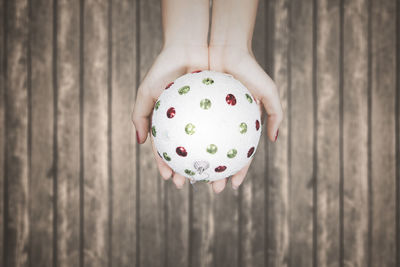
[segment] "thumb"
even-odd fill
[[[151,95],[149,90],[145,86],[141,86],[138,90],[138,94],[137,96],[135,105],[132,114],[132,121],[136,129],[136,135],[137,141],[140,145],[146,141],[148,132],[149,132],[150,116],[151,115],[155,100]]]

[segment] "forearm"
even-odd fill
[[[213,0],[212,21],[210,41],[210,46],[237,46],[241,48],[245,48],[251,50],[251,43],[257,11],[258,0]]]
[[[171,45],[198,45],[207,46],[207,40],[209,21],[209,0],[162,0],[162,16],[164,39],[164,47]]]

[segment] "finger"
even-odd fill
[[[225,187],[227,182],[227,178],[223,178],[225,179],[218,180],[213,182],[212,185],[214,192],[218,194],[219,193],[223,191]]]
[[[172,175],[173,172],[171,168],[162,160],[161,155],[157,150],[155,146],[153,138],[151,138],[153,153],[155,157],[156,162],[161,176],[164,180],[168,180]]]
[[[247,164],[238,172],[231,177],[231,184],[233,189],[237,190],[238,188],[242,183],[247,173],[250,166],[252,160],[250,160],[248,164]]]
[[[283,118],[283,113],[278,90],[275,84],[272,80],[257,63],[256,61],[250,58],[237,66],[231,70],[231,73],[238,79],[253,93],[255,97],[260,99],[267,113],[267,135],[271,141],[275,141],[276,139],[279,126]]]
[[[136,101],[132,115],[132,120],[134,125],[136,129],[137,141],[141,144],[146,141],[149,129],[149,118],[152,112],[154,106],[155,100],[150,94],[148,89],[145,89],[145,83],[144,87],[140,87],[138,91],[138,95],[137,96]]]
[[[178,189],[182,189],[186,179],[185,177],[177,173],[175,173],[173,177],[173,181],[176,186]]]

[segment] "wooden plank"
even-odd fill
[[[139,212],[140,222],[139,226],[140,236],[139,244],[140,248],[139,259],[139,266],[163,266],[166,259],[165,220],[165,211],[164,207],[165,195],[165,183],[159,175],[152,150],[150,137],[147,141],[140,146],[140,157],[139,161],[140,167],[138,180],[140,193],[139,198],[140,208]],[[150,1],[140,1],[140,79],[142,80],[157,56],[161,49],[162,43],[161,10],[159,0],[152,0]]]
[[[48,266],[52,265],[53,251],[49,248],[53,242],[53,180],[55,177],[55,171],[53,167],[53,125],[54,116],[53,107],[54,103],[53,98],[53,74],[52,70],[53,40],[53,6],[47,1],[36,1],[31,6],[30,37],[31,61],[31,94],[32,98],[31,107],[31,163],[30,186],[30,199],[29,203],[30,209],[30,264],[33,266]]]
[[[291,30],[290,47],[290,73],[289,98],[288,105],[290,109],[289,114],[289,171],[290,187],[289,191],[290,201],[290,266],[312,266],[313,260],[313,186],[315,186],[313,179],[315,174],[313,169],[315,165],[313,152],[314,146],[313,140],[315,131],[314,127],[313,78],[313,0],[305,1],[292,1],[290,5],[290,26]]]
[[[367,155],[368,114],[367,110],[368,106],[368,46],[367,42],[368,38],[368,12],[366,0],[359,0],[355,1],[344,1],[343,52],[343,177],[344,181],[343,186],[343,262],[345,266],[367,266],[368,227],[368,153]]]
[[[0,134],[0,225],[3,227],[0,230],[0,263],[4,264],[4,207],[4,194],[5,166],[4,162],[5,158],[5,146],[6,148],[5,139],[6,128],[5,121],[5,106],[6,104],[4,100],[5,94],[5,79],[4,81],[5,73],[5,68],[4,64],[5,60],[5,35],[4,29],[6,24],[4,23],[7,18],[6,14],[4,9],[5,5],[4,1],[0,1],[0,16],[3,20],[2,21],[3,23],[0,27],[0,34],[1,38],[0,43],[0,129],[1,127]]]
[[[79,3],[78,1],[58,0],[57,15],[57,78],[58,82],[57,127],[57,153],[58,157],[57,172],[57,197],[57,266],[63,267],[74,266],[79,266],[79,203],[80,199],[79,195],[80,149],[80,143],[79,116],[80,112],[79,87]]]
[[[340,242],[340,215],[339,211],[340,183],[340,135],[341,128],[340,107],[340,89],[341,83],[339,74],[340,34],[340,0],[332,1],[322,0],[324,1],[317,1],[317,37],[317,67],[316,71],[317,95],[317,112],[318,116],[317,127],[317,163],[318,167],[316,176],[318,180],[317,193],[317,209],[318,213],[317,218],[317,266],[324,267],[330,267],[339,266]]]
[[[396,5],[395,1],[374,1],[372,4],[372,12],[371,16],[372,28],[371,36],[372,56],[372,71],[371,116],[371,160],[372,164],[371,169],[372,217],[372,237],[371,266],[378,266],[382,267],[391,266],[395,266],[395,259],[396,246],[395,205],[396,201],[395,190],[395,116],[396,64],[395,60],[396,48]]]
[[[109,260],[109,253],[108,249],[109,243],[109,210],[108,139],[108,91],[108,27],[108,0],[101,1],[84,1],[84,79],[83,83],[84,111],[83,119],[84,179],[84,266],[108,266]]]
[[[28,107],[27,76],[27,48],[28,26],[28,8],[27,1],[22,0],[20,1],[7,1],[5,10],[6,14],[6,70],[5,75],[6,79],[5,84],[6,91],[4,100],[6,104],[5,111],[6,127],[5,144],[6,142],[5,161],[6,168],[5,173],[5,191],[7,191],[5,207],[5,258],[4,265],[8,267],[15,266],[28,266],[29,226],[28,206],[29,194],[29,183],[28,134]]]
[[[135,5],[134,1],[125,0],[123,1],[112,1],[112,112],[112,216],[112,251],[111,266],[132,266],[136,258],[136,182],[135,178],[136,170],[136,157],[135,134],[134,128],[131,122],[130,115],[135,96],[135,92],[132,88],[136,83],[136,78],[134,74],[136,73],[135,52],[136,46],[135,38],[135,29],[132,25],[135,14]]]
[[[272,267],[277,266],[288,266],[289,256],[289,240],[290,236],[289,227],[289,135],[289,85],[290,66],[288,65],[289,49],[289,0],[269,1],[269,17],[272,17],[269,21],[271,29],[270,34],[271,39],[270,44],[272,52],[269,57],[271,61],[271,76],[275,82],[279,91],[284,117],[279,130],[279,136],[276,143],[272,144],[265,142],[267,153],[266,157],[268,161],[266,185],[266,203],[267,207],[266,218],[266,246],[265,255],[266,266]]]
[[[239,190],[240,197],[239,226],[239,266],[264,266],[265,238],[265,216],[264,212],[266,204],[264,200],[265,188],[265,173],[266,167],[265,148],[266,136],[266,127],[262,127],[263,132],[258,145],[257,152],[254,158],[244,181]],[[256,20],[252,43],[254,55],[259,64],[265,69],[266,63],[267,32],[265,28],[267,19],[266,1],[260,1],[258,7]],[[232,190],[229,186],[227,189]]]

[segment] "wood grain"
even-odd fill
[[[29,189],[30,193],[29,203],[30,211],[30,264],[33,266],[52,266],[53,251],[48,246],[53,243],[53,181],[56,174],[54,168],[56,164],[53,153],[54,112],[53,77],[52,67],[53,59],[53,23],[47,23],[53,21],[53,6],[47,1],[35,1],[31,6],[30,37],[31,61],[31,132],[31,161]]]
[[[79,266],[79,214],[80,208],[79,203],[80,199],[79,195],[80,151],[80,143],[79,139],[80,131],[79,83],[79,40],[80,36],[79,29],[79,3],[76,1],[58,0],[57,15],[57,78],[58,82],[57,87],[58,94],[57,127],[57,152],[58,156],[57,173],[57,234],[57,266],[63,267],[74,266]]]
[[[343,177],[344,181],[343,188],[343,252],[344,250],[343,259],[344,266],[367,266],[368,226],[368,158],[367,150],[368,132],[368,43],[368,14],[367,1],[363,0],[345,1],[344,5],[343,48],[343,140]]]
[[[290,110],[288,104],[289,104],[290,68],[288,59],[289,55],[289,1],[285,0],[276,0],[269,3],[271,6],[269,7],[271,19],[271,47],[272,52],[270,57],[272,61],[271,76],[277,85],[284,114],[283,120],[279,129],[279,135],[276,143],[272,144],[267,141],[265,142],[267,153],[268,164],[267,168],[266,202],[267,206],[266,223],[266,266],[270,267],[281,266],[288,266],[289,262],[289,237],[290,239],[289,224],[289,118]]]
[[[140,194],[139,198],[140,204],[140,211],[139,209],[140,223],[139,227],[140,235],[140,245],[139,266],[162,266],[166,260],[166,246],[165,233],[166,229],[165,214],[165,183],[159,175],[152,150],[150,137],[148,136],[146,143],[140,146],[140,170],[138,179],[140,184]],[[140,1],[140,63],[140,79],[142,80],[161,49],[162,42],[161,19],[161,13],[160,2],[157,0]]]
[[[317,1],[318,16],[317,19],[317,60],[316,78],[317,88],[317,112],[318,116],[317,127],[317,163],[318,167],[316,176],[318,180],[317,195],[318,201],[317,230],[317,266],[324,267],[340,267],[340,216],[339,211],[340,207],[339,203],[340,191],[340,143],[341,126],[340,107],[340,88],[341,84],[339,72],[340,36],[340,1],[324,1]]]
[[[134,87],[136,83],[135,74],[136,70],[135,57],[135,27],[132,27],[135,13],[135,5],[133,1],[123,0],[125,1],[112,1],[112,88],[112,185],[112,251],[111,266],[132,266],[136,258],[136,251],[135,247],[136,241],[136,183],[135,179],[136,167],[135,132],[130,117],[135,96],[135,91]]]
[[[3,255],[5,245],[4,242],[4,210],[4,196],[5,190],[4,186],[5,176],[5,146],[6,148],[5,139],[6,128],[5,121],[5,108],[6,104],[4,99],[6,87],[5,86],[5,55],[5,34],[4,29],[6,24],[4,22],[7,18],[4,8],[5,4],[3,0],[0,3],[0,15],[3,24],[0,27],[0,34],[1,38],[0,43],[0,129],[1,127],[0,134],[0,225],[3,229],[0,229],[0,263],[4,265],[4,253]]]
[[[28,199],[29,201],[29,169],[28,146],[28,115],[27,60],[28,18],[28,8],[27,1],[8,1],[6,7],[7,20],[6,31],[7,38],[6,49],[6,65],[5,97],[6,107],[5,111],[6,127],[5,141],[6,145],[5,158],[5,164],[6,168],[5,175],[5,190],[7,190],[5,222],[5,266],[9,267],[16,266],[28,266],[29,232]]]
[[[84,90],[83,94],[84,100],[84,124],[83,128],[84,134],[83,146],[84,152],[84,261],[84,266],[108,266],[109,260],[109,246],[110,242],[109,237],[109,205],[108,148],[108,114],[108,39],[108,4],[107,0],[99,1],[84,1]]]
[[[290,202],[290,266],[312,266],[313,258],[313,212],[313,188],[315,184],[313,168],[315,164],[313,150],[315,144],[313,143],[314,127],[313,78],[313,1],[308,0],[306,1],[292,1],[290,7],[290,26],[291,30],[290,47],[290,85],[288,90],[290,91],[290,100],[287,105],[290,106],[289,119],[289,147],[290,190],[289,188]]]
[[[265,187],[265,171],[267,162],[265,156],[266,127],[261,127],[263,132],[258,145],[257,151],[242,186],[239,189],[239,199],[240,203],[239,214],[239,246],[238,250],[239,256],[238,266],[264,266],[265,256],[264,258],[265,246],[265,218],[264,213],[266,204],[263,200]],[[265,29],[267,17],[265,4],[265,1],[260,1],[258,8],[252,44],[255,57],[258,62],[265,70],[266,64],[267,31]]]
[[[395,59],[396,47],[395,38],[396,10],[395,1],[374,1],[372,4],[372,15],[371,19],[372,27],[371,37],[372,43],[372,76],[371,137],[372,167],[371,165],[372,203],[372,262],[371,266],[378,266],[382,267],[395,266],[395,244],[396,231],[395,224],[395,144],[395,102],[396,64]]]

